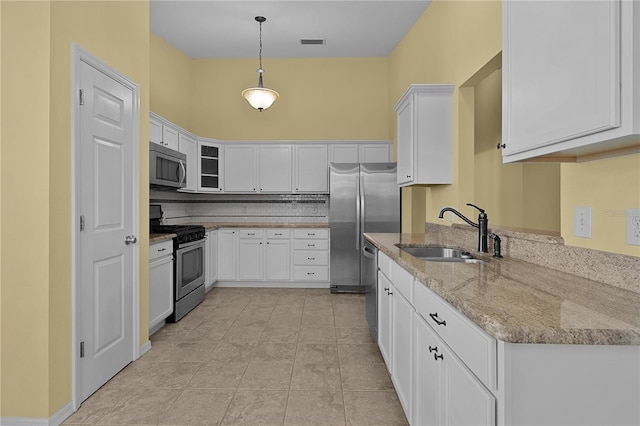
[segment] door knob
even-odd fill
[[[134,244],[137,242],[137,238],[135,236],[131,235],[125,237],[125,241],[124,241],[126,245]]]

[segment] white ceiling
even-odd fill
[[[259,24],[254,20],[255,16],[264,16],[268,20],[262,25],[263,41],[263,57],[299,58],[304,57],[364,57],[387,56],[426,9],[431,0],[407,1],[400,0],[382,1],[357,0],[351,1],[324,0],[282,1],[261,0],[257,1],[241,0],[228,1],[210,0],[189,1],[185,0],[150,0],[150,29],[155,34],[192,58],[249,58],[258,56]],[[327,40],[324,45],[300,45],[301,38],[319,38]]]

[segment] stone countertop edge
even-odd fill
[[[149,241],[150,245],[166,241],[171,240],[177,236],[175,233],[150,233],[149,236]]]
[[[414,276],[421,283],[429,288],[490,335],[499,340],[510,343],[606,345],[640,345],[640,294],[634,292],[523,261],[506,258],[494,259],[489,255],[473,254],[486,262],[473,263],[430,262],[418,259],[400,250],[397,244],[417,246],[429,246],[424,234],[396,234],[368,233],[364,237]]]
[[[329,228],[329,223],[307,223],[267,222],[193,222],[192,225],[202,225],[208,230],[224,228]]]

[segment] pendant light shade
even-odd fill
[[[257,87],[248,88],[242,91],[241,94],[249,103],[253,108],[258,109],[261,113],[264,109],[268,109],[279,97],[279,93],[274,90],[263,87],[263,76],[264,70],[262,67],[262,31],[261,29],[262,23],[266,21],[266,17],[258,16],[254,18],[259,24],[260,28],[259,47],[259,69],[257,70],[259,74],[258,85]]]

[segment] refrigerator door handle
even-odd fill
[[[355,250],[358,251],[360,250],[360,232],[361,226],[360,222],[361,216],[361,194],[360,189],[359,178],[360,177],[356,176],[356,200],[355,198],[356,206],[356,243]]]
[[[359,241],[363,240],[362,234],[364,233],[365,217],[366,212],[365,208],[365,195],[364,180],[364,176],[360,175],[358,184],[360,211],[359,216],[360,214],[360,226],[358,230],[358,235]]]

